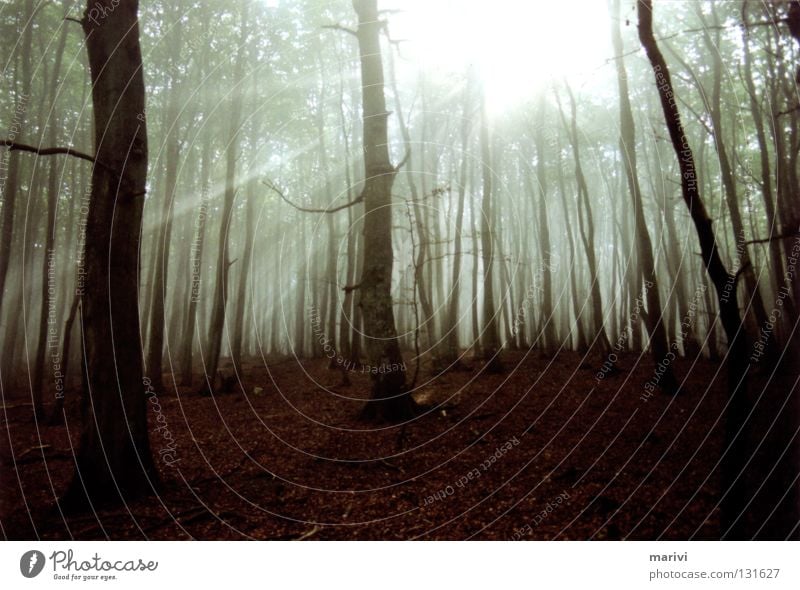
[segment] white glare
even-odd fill
[[[531,96],[552,79],[573,78],[592,74],[610,54],[607,3],[603,0],[408,0],[386,0],[381,7],[401,11],[391,16],[391,30],[393,38],[406,40],[403,51],[429,70],[462,71],[470,64],[476,65],[486,89],[490,109],[496,112],[505,110]]]

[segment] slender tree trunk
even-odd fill
[[[602,297],[600,289],[594,242],[594,225],[591,205],[588,193],[588,186],[582,168],[579,146],[579,138],[577,124],[576,104],[571,89],[567,85],[567,90],[570,102],[571,119],[568,125],[562,111],[561,116],[572,147],[575,164],[575,174],[578,190],[578,226],[589,268],[590,277],[590,287],[592,306],[592,318],[593,332],[592,347],[598,347],[602,355],[607,355],[611,347],[604,324],[604,315]]]
[[[408,183],[411,195],[411,205],[419,239],[418,249],[414,263],[414,282],[419,300],[423,313],[423,323],[427,336],[427,349],[434,357],[438,356],[436,341],[434,337],[434,312],[431,300],[432,290],[428,288],[428,280],[424,272],[426,260],[429,256],[430,240],[419,201],[420,197],[413,171],[413,155],[411,137],[402,109],[399,91],[394,73],[394,61],[390,53],[389,64],[390,78],[400,130],[408,159],[405,166],[406,183]]]
[[[485,100],[485,88],[481,95],[481,125],[480,130],[482,182],[483,181],[481,216],[481,251],[483,266],[483,327],[482,350],[484,360],[487,364],[487,370],[494,372],[502,371],[503,367],[500,357],[500,346],[494,297],[494,272],[495,242],[493,235],[494,227],[492,196],[493,186],[492,177],[494,173],[491,158],[491,148],[489,140],[489,127],[488,116]]]
[[[19,183],[20,155],[18,151],[9,151],[7,155],[8,159],[8,171],[6,182],[0,185],[2,192],[2,220],[0,228],[0,319],[3,310],[6,293],[8,271],[14,242],[14,222],[17,200],[20,196]],[[27,24],[24,29],[20,59],[21,68],[13,67],[14,112],[9,137],[18,135],[24,131],[25,116],[31,97],[31,75],[30,71],[32,60],[31,52],[34,9],[34,0],[26,0],[25,10],[22,18]],[[21,69],[21,85],[17,78],[19,69]],[[4,372],[9,372],[4,362]],[[19,317],[16,313],[11,317]]]
[[[462,239],[466,194],[468,158],[467,154],[473,110],[471,102],[470,87],[471,79],[468,79],[464,94],[464,99],[462,111],[462,122],[460,131],[461,147],[461,158],[459,171],[458,194],[457,208],[453,241],[454,249],[451,287],[448,304],[448,317],[445,329],[447,333],[447,351],[446,355],[448,363],[455,363],[455,368],[461,368],[459,340],[459,300],[461,296]]]
[[[545,354],[551,354],[556,346],[556,340],[554,328],[555,320],[552,303],[552,263],[547,206],[547,188],[546,166],[544,156],[545,152],[544,127],[546,102],[542,93],[538,106],[536,130],[534,136],[537,157],[536,170],[538,189],[538,199],[539,247],[542,259],[542,283],[541,287],[542,303],[542,332],[539,346]]]
[[[620,151],[622,155],[628,186],[633,203],[638,257],[645,280],[644,285],[647,307],[644,313],[645,322],[650,336],[650,344],[655,365],[659,367],[665,367],[659,383],[661,390],[670,395],[676,394],[679,388],[669,356],[670,348],[665,331],[663,314],[651,241],[645,218],[637,166],[635,125],[629,97],[628,86],[623,54],[623,46],[620,25],[619,0],[613,0],[611,19],[612,23],[612,41],[616,57],[620,110]]]
[[[239,377],[242,377],[242,351],[244,336],[244,320],[247,301],[248,283],[251,267],[254,243],[256,209],[255,204],[256,197],[254,184],[251,180],[248,184],[246,197],[247,201],[245,211],[245,234],[241,257],[241,265],[239,269],[239,274],[233,332],[231,347],[232,361]]]
[[[248,33],[248,24],[247,3],[242,3],[241,7],[240,36],[233,79],[236,87],[233,91],[230,122],[230,130],[226,153],[226,173],[223,209],[218,239],[217,263],[213,304],[208,336],[208,357],[205,392],[213,394],[221,353],[223,333],[225,324],[225,310],[227,301],[229,272],[231,264],[228,257],[228,236],[230,229],[236,192],[236,173],[243,93],[241,86],[243,77],[245,44]]]
[[[58,181],[59,159],[52,158],[49,164],[47,187],[47,214],[45,248],[42,263],[42,282],[41,286],[42,302],[40,313],[38,345],[35,360],[33,391],[34,414],[38,417],[43,417],[43,392],[45,372],[45,355],[48,348],[58,351],[58,332],[56,327],[58,316],[56,310],[56,255],[55,246],[57,230],[56,214],[59,191]],[[45,95],[50,96],[53,103],[57,101],[59,88],[58,83],[68,28],[62,25],[55,54],[55,61],[49,83],[49,89],[45,89]],[[59,120],[57,115],[51,115],[48,125],[47,140],[49,147],[57,144]],[[65,1],[64,7],[66,15],[70,5]],[[54,363],[50,363],[52,369]]]
[[[210,185],[210,173],[212,144],[211,137],[206,137],[203,143],[200,165],[200,203],[199,212],[195,222],[196,230],[189,252],[189,263],[191,268],[190,293],[180,353],[181,365],[181,385],[186,386],[191,386],[193,369],[193,350],[199,300],[202,283],[203,255],[206,231]]]
[[[391,164],[389,157],[387,123],[389,114],[386,109],[384,90],[384,78],[380,42],[381,23],[377,8],[377,0],[352,0],[359,21],[357,33],[362,77],[363,133],[365,181],[362,194],[365,206],[363,267],[360,284],[360,303],[363,315],[367,354],[371,372],[372,398],[363,411],[366,418],[400,421],[410,418],[415,412],[415,403],[406,389],[405,367],[397,338],[391,295],[393,259],[392,236],[392,187],[397,171]]]
[[[652,28],[652,0],[638,0],[639,39],[651,63],[667,128],[679,166],[682,197],[687,206],[699,239],[702,258],[717,295],[721,321],[728,343],[728,351],[726,359],[729,396],[728,406],[725,412],[725,440],[721,471],[723,497],[721,505],[721,532],[724,537],[735,539],[747,538],[746,511],[748,500],[744,469],[749,458],[747,435],[749,430],[747,422],[750,406],[747,396],[748,357],[747,340],[739,313],[735,284],[736,278],[730,274],[722,262],[712,224],[699,193],[697,174],[692,151],[685,136],[668,67],[657,45]],[[734,288],[728,292],[732,283]]]
[[[165,309],[167,297],[168,271],[173,220],[173,208],[177,187],[180,146],[178,126],[181,81],[177,73],[173,73],[167,102],[166,127],[167,131],[166,166],[163,201],[161,215],[157,220],[156,234],[158,238],[154,246],[156,251],[154,277],[152,288],[148,354],[146,366],[149,378],[156,391],[163,391],[162,375],[165,326]],[[169,46],[173,66],[176,66],[175,60],[179,60],[182,43],[182,27],[178,26],[171,32]],[[171,72],[178,72],[177,67],[172,67]]]

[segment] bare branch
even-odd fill
[[[772,236],[768,238],[756,239],[744,242],[746,245],[766,243],[779,240],[782,240],[797,236],[800,236],[800,231],[789,232],[789,233]]]
[[[748,260],[736,273],[733,278],[733,284],[734,288],[736,287],[741,276],[751,265],[751,261]]]
[[[800,110],[800,104],[797,105],[787,110],[777,112],[775,116],[783,116],[797,111]]]
[[[1,139],[0,145],[8,147],[10,151],[21,151],[35,153],[42,156],[63,154],[71,156],[97,164],[107,168],[94,157],[79,151],[69,148],[53,147],[55,148],[38,148],[34,146],[19,143],[6,139]]]
[[[279,195],[281,199],[294,208],[302,212],[313,213],[334,213],[350,207],[363,201],[363,195],[360,195],[353,200],[343,205],[331,208],[308,208],[300,206],[294,203],[287,198],[282,190],[276,185],[270,181],[263,181],[262,183],[270,189]]]
[[[357,32],[354,30],[344,26],[337,23],[338,24],[326,25],[321,26],[324,29],[328,29],[341,31],[357,37]]]
[[[400,162],[395,166],[395,170],[396,172],[400,170],[409,160],[411,155],[411,151],[410,148],[406,148],[406,150],[404,156]]]

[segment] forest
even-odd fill
[[[800,276],[800,2],[748,0],[460,0],[0,0],[0,420],[0,531],[5,540],[411,540],[641,540],[800,539]]]

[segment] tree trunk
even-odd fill
[[[170,85],[165,125],[167,130],[166,143],[166,168],[162,211],[161,216],[157,218],[157,231],[158,238],[154,246],[156,251],[154,278],[152,286],[150,327],[147,363],[147,373],[155,390],[163,391],[162,375],[163,371],[162,365],[164,344],[165,322],[165,309],[167,296],[168,269],[173,219],[173,205],[176,193],[180,150],[180,143],[178,135],[178,125],[181,81],[178,77],[176,63],[180,58],[182,42],[182,27],[177,25],[171,33],[168,45],[172,61],[170,71],[174,73]]]
[[[219,232],[215,286],[212,312],[208,335],[208,357],[205,393],[213,393],[221,354],[223,332],[225,323],[225,310],[227,301],[229,272],[231,264],[228,257],[228,238],[232,218],[236,187],[235,181],[238,151],[237,145],[240,128],[243,93],[241,86],[243,76],[245,43],[247,36],[247,4],[243,3],[241,7],[240,36],[233,79],[236,86],[233,91],[229,132],[226,154],[226,170],[223,212]]]
[[[729,400],[725,415],[724,455],[721,466],[722,491],[721,514],[721,532],[723,537],[734,539],[746,539],[747,486],[743,472],[749,456],[747,443],[749,404],[747,397],[748,357],[747,340],[739,313],[735,286],[736,278],[730,274],[722,262],[712,224],[699,193],[694,156],[685,136],[668,67],[657,45],[652,28],[652,0],[638,0],[639,38],[651,64],[666,124],[679,167],[682,197],[687,206],[698,236],[702,258],[717,295],[721,321],[728,343],[728,353],[726,358]]]
[[[488,116],[485,100],[485,88],[481,95],[481,123],[480,132],[481,154],[481,167],[483,184],[481,213],[481,251],[483,266],[483,326],[482,351],[487,370],[491,372],[501,372],[503,368],[500,356],[500,346],[494,297],[494,271],[495,243],[493,236],[492,192],[493,188],[492,177],[494,173],[491,160],[491,149],[489,141],[489,127]]]
[[[592,310],[593,337],[591,347],[598,347],[602,355],[607,355],[611,347],[604,324],[604,313],[599,281],[594,242],[594,225],[591,205],[588,193],[588,186],[583,172],[580,155],[577,123],[576,104],[571,89],[567,85],[567,91],[570,102],[571,119],[569,125],[562,112],[562,120],[572,147],[575,166],[575,174],[578,190],[578,226],[589,268]]]
[[[637,167],[635,125],[629,97],[627,78],[624,62],[620,20],[619,0],[613,0],[613,7],[611,16],[612,26],[612,41],[616,57],[620,110],[620,149],[624,163],[626,177],[633,204],[636,231],[637,253],[645,280],[644,285],[647,307],[644,316],[649,334],[654,363],[658,367],[665,367],[659,383],[661,390],[670,395],[677,394],[679,386],[674,374],[672,364],[668,357],[670,347],[666,334],[651,241],[645,218]],[[639,329],[637,323],[632,329]]]
[[[470,87],[471,79],[468,79],[464,94],[464,99],[462,113],[462,122],[460,131],[461,147],[461,159],[459,167],[458,196],[455,231],[453,239],[454,249],[451,287],[447,309],[447,321],[445,328],[447,335],[447,343],[446,358],[448,363],[452,363],[455,368],[459,368],[463,366],[460,360],[459,336],[459,300],[461,295],[462,239],[466,193],[468,157],[467,153],[469,141],[472,112],[473,108],[470,99]]]
[[[542,319],[542,331],[540,335],[539,348],[546,354],[551,354],[556,347],[556,338],[554,329],[555,321],[552,303],[552,276],[551,269],[552,265],[547,206],[546,178],[544,128],[546,102],[542,93],[538,106],[536,130],[534,136],[537,157],[536,172],[538,188],[538,203],[539,247],[542,259],[542,283],[541,287],[542,303],[541,315]]]
[[[143,384],[142,350],[140,345],[138,291],[138,260],[147,168],[147,142],[145,116],[145,93],[137,16],[138,0],[100,0],[106,15],[101,22],[87,17],[97,0],[89,0],[83,24],[88,52],[93,100],[96,164],[93,169],[85,248],[86,283],[82,301],[84,356],[84,418],[80,446],[76,460],[76,473],[63,501],[66,508],[83,508],[108,503],[127,503],[157,488],[158,478],[152,458],[148,436],[146,388]]]
[[[367,355],[372,383],[371,399],[364,410],[364,418],[396,422],[408,419],[415,413],[415,403],[406,389],[405,368],[397,337],[391,295],[393,259],[392,234],[392,187],[397,171],[389,161],[387,121],[389,115],[385,104],[383,67],[381,57],[380,32],[382,25],[378,15],[377,0],[352,0],[359,20],[357,35],[361,63],[363,114],[363,141],[365,180],[362,195],[365,207],[363,265],[360,284],[360,303],[363,316]]]

